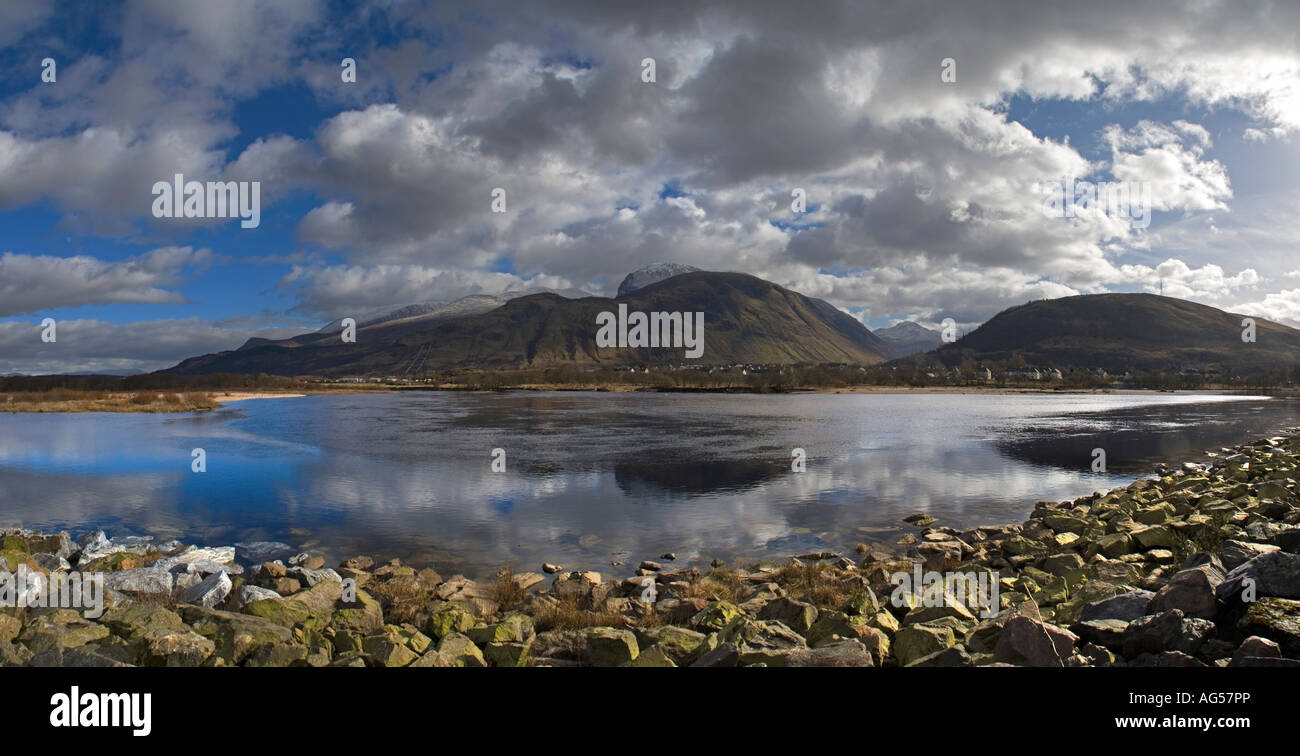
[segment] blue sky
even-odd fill
[[[660,261],[751,273],[831,302],[877,328],[906,318],[932,325],[950,316],[967,328],[1025,300],[1106,291],[1156,291],[1300,326],[1300,216],[1300,51],[1297,10],[1266,3],[1210,3],[1193,13],[1176,3],[1102,3],[1052,12],[1014,1],[973,10],[958,2],[909,20],[881,4],[828,2],[815,13],[792,13],[783,3],[671,3],[653,8],[578,2],[515,4],[140,1],[107,8],[94,3],[17,4],[0,11],[0,222],[0,372],[153,371],[195,354],[234,348],[251,336],[284,337],[331,321],[421,302],[547,288],[611,295],[626,272]],[[177,173],[191,180],[258,181],[262,192],[260,227],[243,230],[236,219],[187,220],[151,217],[151,185]],[[1041,184],[1064,176],[1149,186],[1154,210],[1149,228],[1096,212],[1070,221],[1043,216]],[[48,316],[61,323],[58,344],[41,344],[36,324]],[[807,212],[796,217],[789,205],[796,187],[807,193]],[[490,212],[491,191],[505,190],[508,212]],[[355,83],[339,77],[344,57],[358,61]],[[941,81],[940,60],[956,59],[956,81]],[[56,60],[57,81],[41,81],[45,58]],[[643,81],[646,57],[656,60],[656,81]]]

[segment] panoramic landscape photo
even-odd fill
[[[0,4],[0,415],[0,667],[1300,667],[1300,6],[1268,2],[1132,3],[658,2],[156,2]]]

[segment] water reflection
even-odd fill
[[[543,560],[608,570],[610,560],[628,564],[672,550],[684,561],[771,555],[823,549],[845,551],[898,525],[900,518],[920,509],[956,526],[1020,520],[1038,499],[1065,499],[1121,484],[1161,463],[1198,458],[1203,451],[1300,425],[1296,401],[1162,395],[1035,396],[869,395],[728,396],[632,394],[416,394],[327,396],[245,402],[200,415],[0,415],[0,521],[34,527],[90,528],[215,544],[276,539],[338,558],[360,553],[432,562],[441,569],[482,575],[508,560],[530,570]],[[207,451],[208,473],[190,473],[190,451],[197,446]],[[1091,473],[1091,449],[1107,449],[1109,473]],[[490,451],[507,449],[507,473],[490,472]],[[807,449],[807,472],[790,471],[790,449]]]

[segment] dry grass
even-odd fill
[[[809,562],[801,565],[789,564],[782,568],[774,574],[773,581],[782,586],[792,598],[805,601],[819,607],[837,607],[843,605],[852,596],[854,589],[846,583],[835,568],[824,562]]]
[[[582,609],[576,596],[562,598],[557,605],[545,608],[534,616],[534,625],[538,632],[550,630],[572,630],[593,627],[621,627],[628,624],[627,619],[622,614],[607,607],[594,611]]]
[[[0,411],[14,412],[184,412],[214,409],[219,405],[209,392],[126,392],[80,391],[64,389],[53,389],[48,391],[14,392],[0,394]]]
[[[366,586],[367,592],[380,602],[386,621],[393,624],[409,623],[420,624],[429,616],[433,601],[433,594],[413,576],[397,576],[385,581],[374,581]]]
[[[727,568],[716,568],[691,584],[689,596],[713,600],[723,600],[734,603],[740,603],[747,587],[746,582],[738,570]]]
[[[514,578],[515,573],[511,564],[506,564],[497,573],[497,579],[489,588],[489,596],[504,609],[512,608],[522,603],[527,597],[527,593]]]

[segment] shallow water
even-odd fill
[[[483,576],[507,561],[534,571],[542,560],[627,575],[642,560],[675,551],[679,562],[850,549],[858,542],[893,536],[905,515],[922,510],[955,527],[1020,521],[1040,499],[1060,500],[1114,487],[1150,473],[1156,463],[1203,459],[1204,450],[1255,439],[1300,425],[1300,403],[1295,400],[1192,395],[957,395],[953,394],[783,395],[408,392],[252,400],[193,415],[74,414],[0,414],[0,524],[74,531],[103,526],[112,535],[145,534],[213,545],[271,539],[323,552],[331,561],[360,553],[432,564],[441,571]],[[791,472],[791,449],[806,449],[807,472]],[[1106,449],[1108,473],[1092,473],[1092,451]],[[207,472],[191,472],[192,449],[206,451]],[[493,448],[505,449],[506,472],[491,472]]]

